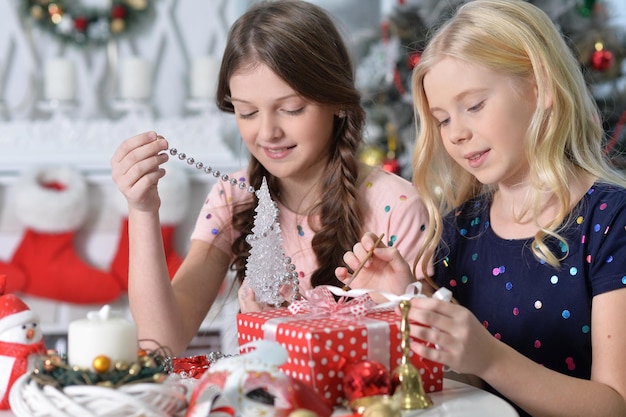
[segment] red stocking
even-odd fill
[[[0,275],[4,275],[7,277],[6,282],[6,288],[5,292],[8,293],[22,292],[27,284],[27,278],[25,274],[21,269],[14,265],[0,261]]]
[[[77,230],[86,218],[88,210],[87,185],[81,175],[67,168],[55,168],[30,173],[24,176],[16,184],[14,201],[16,208],[16,215],[25,227],[25,233],[12,259],[12,265],[21,268],[29,280],[23,291],[26,294],[73,303],[106,303],[115,300],[121,293],[121,288],[112,275],[104,271],[95,268],[83,261],[77,254],[74,247],[74,238]]]
[[[183,261],[176,249],[175,240],[176,228],[185,218],[189,206],[190,190],[189,178],[186,172],[173,166],[167,166],[167,173],[159,182],[158,186],[161,205],[159,212],[161,223],[161,231],[168,270],[171,280]],[[127,290],[128,286],[129,252],[128,223],[128,214],[127,203],[120,192],[112,198],[114,204],[123,216],[120,237],[117,249],[111,264],[111,272],[117,279],[123,290]]]
[[[116,254],[113,259],[111,265],[111,273],[117,280],[123,291],[127,291],[128,287],[129,253],[128,220],[126,217],[122,222],[122,228]],[[175,225],[166,225],[161,227],[165,253],[170,279],[174,276],[183,259],[178,253],[175,248]]]

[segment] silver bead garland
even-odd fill
[[[193,157],[189,157],[184,153],[180,152],[180,154],[176,148],[170,148],[169,151],[170,155],[176,156],[181,160],[186,160],[188,165],[195,165],[195,168],[202,171],[207,174],[212,174],[216,178],[220,178],[224,182],[229,182],[233,186],[238,186],[240,189],[245,190],[244,189],[250,193],[254,193],[255,191],[254,187],[247,185],[244,181],[240,181],[235,178],[229,178],[228,174],[223,174],[218,170],[214,170],[211,166],[206,166],[201,162],[196,162]]]
[[[185,160],[188,165],[194,165],[196,169],[200,170],[207,174],[211,174],[216,178],[220,178],[223,182],[227,182],[234,186],[238,186],[239,189],[252,193],[256,191],[253,186],[247,185],[245,181],[240,181],[235,178],[229,178],[229,174],[222,174],[219,170],[215,170],[211,167],[199,161],[197,163],[193,157],[188,157],[185,153],[177,151],[177,148],[170,148],[168,151],[171,156],[176,157],[180,160]],[[291,263],[291,257],[285,257],[286,272],[280,280],[285,284],[289,284],[290,281],[293,286],[292,301],[296,301],[301,299],[299,288],[299,275],[294,264]],[[251,234],[246,236],[246,241],[251,244],[251,242],[267,237],[268,233],[264,232],[259,236]],[[278,217],[274,220],[278,223]]]

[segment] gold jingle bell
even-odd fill
[[[410,301],[403,299],[400,303],[400,307],[402,315],[401,324],[401,334],[402,336],[401,345],[403,352],[401,364],[394,370],[393,379],[398,382],[397,386],[393,394],[393,400],[400,410],[409,410],[426,409],[433,405],[432,401],[424,390],[421,376],[418,370],[410,363],[410,346],[409,342],[410,338],[408,315],[410,307]]]

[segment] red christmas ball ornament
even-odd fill
[[[414,52],[410,54],[409,54],[407,62],[408,68],[411,70],[418,64],[421,58],[421,53],[419,52]]]
[[[391,376],[386,367],[379,362],[372,360],[365,360],[356,362],[347,365],[344,371],[343,383],[344,394],[349,403],[360,398],[378,395],[387,395],[391,393]]]
[[[382,162],[382,167],[385,171],[393,173],[399,175],[401,172],[401,167],[402,169],[400,162],[395,158],[387,158]]]
[[[87,18],[80,16],[74,18],[74,27],[77,31],[81,32],[85,32],[87,28],[88,24],[88,22]]]
[[[121,5],[117,5],[111,8],[111,18],[114,19],[123,19],[127,16],[127,11],[125,7]]]
[[[594,69],[598,71],[605,71],[611,68],[614,64],[615,60],[614,54],[610,51],[605,49],[601,49],[599,50],[595,50],[592,55],[591,60],[591,64]]]

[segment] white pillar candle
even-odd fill
[[[76,96],[76,75],[75,66],[73,62],[69,60],[60,58],[47,61],[45,65],[44,92],[45,98],[49,100],[60,100],[65,101],[74,100]]]
[[[128,363],[138,362],[138,339],[135,325],[123,317],[121,313],[112,311],[109,305],[105,305],[100,311],[89,312],[86,319],[77,320],[70,323],[68,330],[68,363],[73,366],[94,370],[93,365],[94,359],[100,356],[107,356],[112,367],[119,362]]]
[[[124,59],[121,64],[120,79],[120,96],[122,99],[137,100],[145,100],[150,99],[152,92],[152,71],[151,64],[148,60],[141,58],[133,57]]]
[[[4,68],[3,70],[4,65],[2,61],[0,61],[0,102],[4,101],[3,100],[3,96],[4,92],[3,88],[4,84]]]
[[[192,68],[190,82],[190,93],[193,98],[208,99],[213,99],[215,96],[217,83],[220,67],[220,60],[216,58],[208,56],[204,56],[195,59],[192,64]]]

